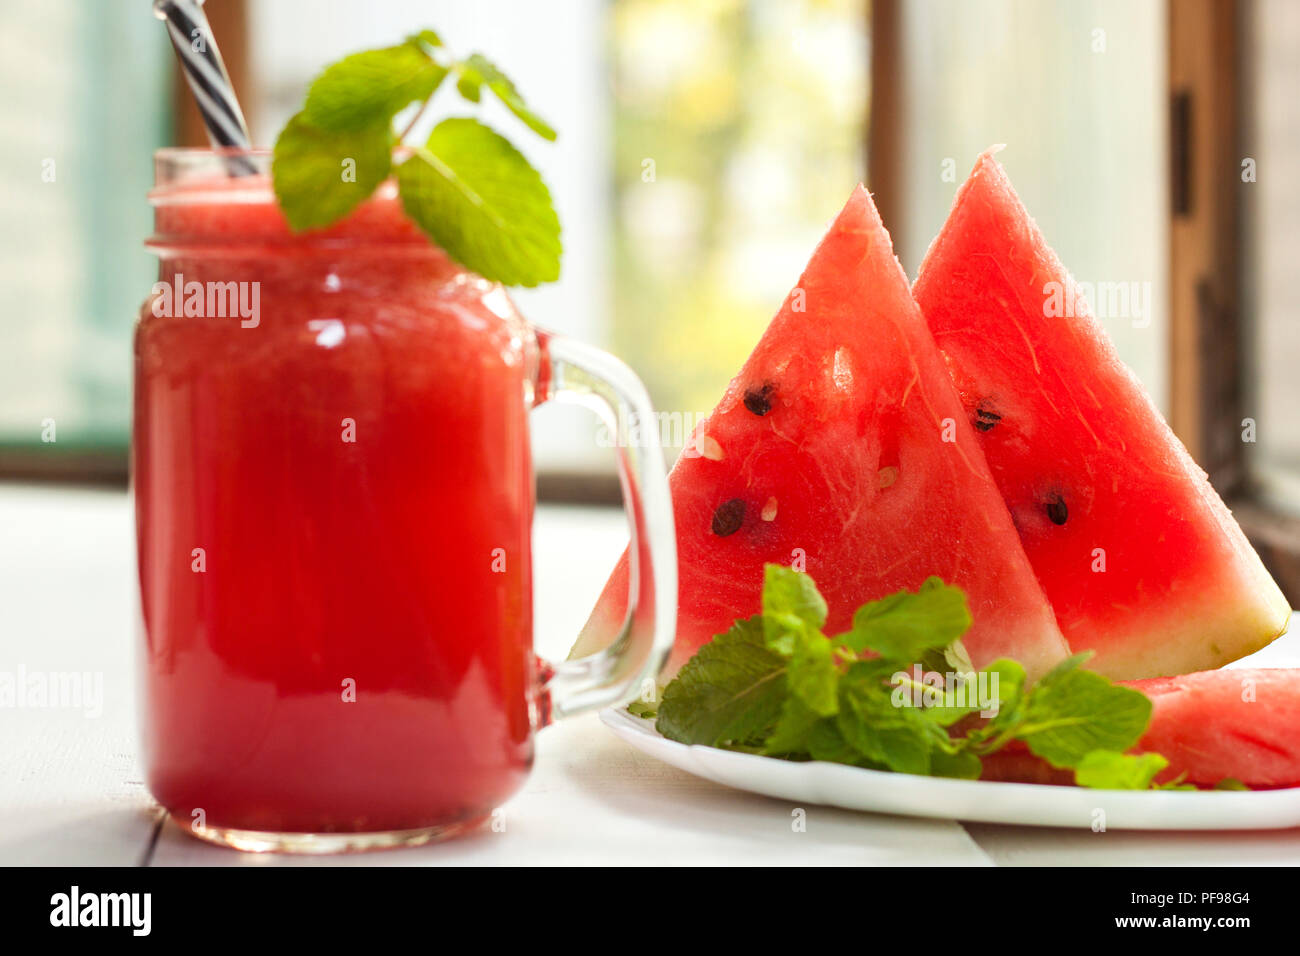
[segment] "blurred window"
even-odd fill
[[[248,71],[239,90],[256,142],[269,145],[321,67],[359,48],[388,44],[413,29],[434,24],[458,53],[479,49],[506,67],[526,96],[562,132],[556,145],[517,137],[550,184],[563,214],[565,261],[560,283],[512,293],[531,321],[595,342],[630,358],[665,411],[696,415],[710,409],[794,281],[821,232],[862,174],[866,91],[866,7],[858,0],[570,0],[549,5],[497,0],[453,4],[406,0],[360,5],[349,0],[244,0]],[[129,0],[53,0],[41,5],[7,3],[0,9],[6,90],[41,89],[41,97],[9,97],[0,113],[11,132],[1,149],[8,175],[0,189],[7,222],[0,289],[5,304],[0,320],[8,347],[0,356],[0,446],[40,445],[42,422],[55,420],[59,448],[89,444],[109,450],[122,468],[130,418],[130,329],[156,268],[141,244],[149,229],[150,152],[169,136],[172,69],[164,30]],[[539,469],[564,472],[610,471],[613,458],[597,439],[597,423],[581,409],[548,406],[534,418]],[[488,97],[485,119],[515,134],[517,122]],[[467,109],[444,91],[425,122]],[[41,186],[45,158],[55,162],[57,185]]]
[[[898,167],[902,193],[899,255],[913,279],[929,244],[947,216],[956,188],[964,181],[978,154],[993,144],[1008,144],[998,156],[1029,212],[1074,277],[1096,289],[1104,282],[1138,290],[1125,307],[1092,309],[1115,342],[1119,352],[1166,412],[1170,323],[1167,312],[1168,262],[1166,10],[1164,3],[1109,0],[1045,3],[1034,0],[907,0],[901,3],[900,86],[898,96],[903,145]]]
[[[270,144],[321,66],[360,48],[387,44],[413,29],[434,24],[458,53],[480,50],[506,67],[530,101],[561,131],[555,145],[531,139],[498,103],[485,101],[486,120],[515,135],[549,182],[563,214],[565,259],[561,282],[514,295],[530,320],[610,348],[634,365],[681,440],[697,416],[711,409],[789,290],[826,225],[866,170],[869,94],[890,107],[869,153],[892,158],[871,175],[906,271],[913,276],[975,156],[992,143],[1009,144],[999,156],[1048,239],[1079,280],[1138,288],[1128,310],[1099,316],[1162,409],[1170,405],[1168,61],[1167,7],[1155,1],[879,0],[875,13],[890,12],[875,91],[869,89],[871,4],[858,0],[489,0],[458,3],[421,0],[212,0],[239,12],[247,30],[242,98],[257,142]],[[130,329],[156,267],[141,243],[149,230],[150,151],[170,138],[173,67],[165,33],[139,0],[0,0],[1,129],[0,244],[0,471],[13,471],[14,451],[55,460],[63,450],[106,450],[124,468],[130,413]],[[1245,79],[1253,107],[1249,147],[1259,171],[1247,204],[1246,306],[1255,319],[1245,371],[1259,436],[1249,455],[1270,494],[1300,505],[1299,320],[1288,287],[1300,238],[1300,187],[1292,174],[1300,147],[1300,114],[1293,103],[1300,72],[1300,7],[1289,0],[1255,0]],[[546,407],[535,419],[538,467],[554,473],[609,473],[613,462],[585,411]],[[444,90],[425,123],[466,108]]]
[[[712,409],[790,290],[827,225],[847,199],[854,184],[863,179],[868,71],[866,5],[859,0],[620,0],[612,5],[610,52],[614,110],[613,317],[610,341],[618,354],[631,358],[659,409],[687,425]]]
[[[30,452],[52,458],[89,450],[105,450],[121,469],[130,421],[130,332],[138,309],[152,283],[156,266],[142,245],[151,225],[144,197],[152,178],[151,152],[168,138],[170,51],[164,34],[145,6],[131,0],[22,2],[8,0],[0,5],[0,85],[6,92],[0,111],[0,365],[0,444],[12,454]]]
[[[1246,382],[1257,421],[1257,476],[1269,497],[1300,514],[1300,304],[1295,293],[1300,243],[1300,112],[1295,103],[1300,84],[1300,5],[1288,0],[1257,0],[1253,20],[1253,55],[1248,61],[1254,98],[1253,128],[1248,147],[1255,165],[1248,208],[1250,228],[1246,267],[1254,297],[1255,339],[1252,354],[1258,373]]]

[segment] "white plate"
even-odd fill
[[[651,756],[696,775],[730,787],[792,801],[883,813],[1019,825],[1142,830],[1246,830],[1300,827],[1300,788],[1246,792],[1226,791],[1104,791],[1064,786],[954,780],[871,770],[824,762],[795,762],[673,742],[659,735],[651,721],[637,718],[620,709],[606,709],[600,719],[627,743]]]

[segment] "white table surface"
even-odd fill
[[[547,729],[539,735],[537,764],[524,790],[504,806],[503,827],[439,845],[373,854],[317,858],[243,854],[201,843],[163,819],[143,786],[135,754],[133,544],[129,498],[123,493],[0,485],[0,671],[96,671],[104,674],[104,713],[94,718],[76,710],[0,709],[0,865],[85,864],[91,865],[476,864],[861,864],[926,865],[1071,864],[1300,864],[1300,830],[1252,834],[1106,833],[981,825],[865,814],[814,806],[803,807],[722,787],[664,765],[622,743],[589,715]],[[621,515],[609,509],[539,508],[535,542],[538,650],[558,657],[566,651],[626,539]],[[1300,666],[1300,642],[1287,637],[1252,660],[1264,666]],[[798,810],[805,814],[803,829],[793,825]]]

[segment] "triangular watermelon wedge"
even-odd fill
[[[678,637],[665,680],[704,643],[739,619],[759,612],[764,562],[790,565],[812,574],[829,604],[828,634],[847,630],[857,606],[904,588],[916,589],[932,574],[965,589],[974,621],[964,643],[977,666],[1007,654],[1039,674],[1067,652],[999,495],[870,197],[859,186],[822,241],[800,280],[712,414],[698,425],[670,475],[679,553]],[[628,571],[626,553],[615,569],[572,655],[591,653],[615,633],[625,614]]]
[[[1096,652],[1088,666],[1117,680],[1169,675],[1215,668],[1259,649],[1284,631],[1291,609],[1215,490],[1161,417],[1135,376],[1120,361],[1103,328],[1080,306],[1073,281],[1026,212],[991,151],[980,158],[922,266],[913,291],[958,388],[963,405],[1071,649]]]

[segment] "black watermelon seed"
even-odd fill
[[[748,411],[760,417],[766,415],[771,409],[771,397],[775,390],[775,385],[768,383],[759,388],[747,390],[743,399],[743,403]]]
[[[986,408],[980,407],[976,413],[976,420],[974,425],[978,431],[985,432],[990,430],[1002,419],[1001,415]]]
[[[1065,525],[1068,519],[1068,508],[1063,498],[1058,493],[1048,500],[1045,505],[1047,514],[1052,523],[1059,526]]]
[[[715,510],[712,520],[711,529],[714,534],[721,537],[730,535],[739,530],[743,522],[746,506],[744,499],[736,498],[723,503]]]

